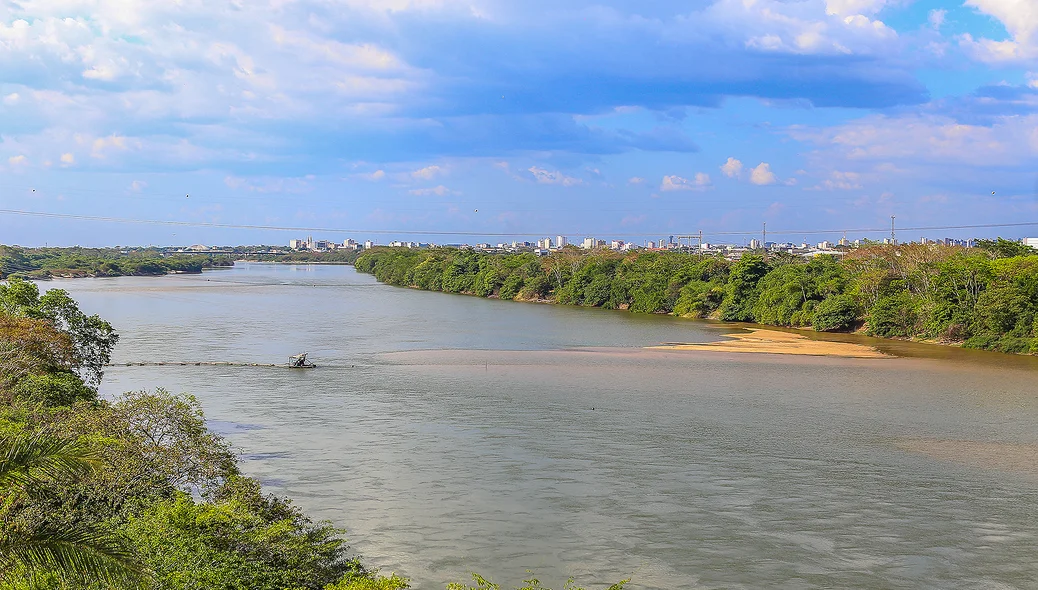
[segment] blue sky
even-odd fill
[[[833,236],[812,231],[886,227],[892,214],[903,227],[1038,221],[1038,4],[1031,0],[710,0],[638,2],[631,0],[272,0],[266,1],[6,0],[0,7],[0,209],[202,223],[351,229],[355,232],[316,232],[325,238],[456,240],[407,233],[425,231],[497,234],[626,236],[637,242],[659,234],[756,230],[766,221],[772,236],[796,241]],[[292,232],[117,223],[0,214],[0,243],[61,245],[283,243]],[[1036,228],[928,232],[929,236],[1038,235]]]

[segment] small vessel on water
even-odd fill
[[[307,353],[302,353],[297,355],[291,356],[289,358],[289,368],[315,368],[316,365],[307,361]]]

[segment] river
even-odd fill
[[[86,311],[109,319],[121,334],[114,361],[219,361],[278,363],[303,350],[320,366],[312,371],[264,367],[177,366],[113,367],[107,371],[102,394],[158,387],[197,395],[212,425],[242,450],[244,470],[316,516],[346,528],[350,544],[367,565],[409,576],[417,589],[438,589],[477,570],[503,584],[516,584],[531,570],[546,583],[560,585],[569,575],[591,588],[632,576],[631,589],[969,588],[980,589],[1038,588],[1038,366],[1033,359],[912,344],[885,344],[910,359],[848,359],[643,349],[661,342],[711,342],[732,328],[670,317],[498,301],[389,287],[344,266],[240,264],[200,275],[63,280],[42,285],[67,289]]]

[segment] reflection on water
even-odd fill
[[[161,386],[198,395],[211,419],[245,454],[244,469],[313,513],[348,528],[351,542],[367,563],[412,576],[418,589],[437,588],[474,570],[514,583],[530,568],[554,584],[572,575],[592,585],[634,575],[634,588],[1033,588],[1038,574],[1038,497],[1026,455],[1038,442],[1038,401],[1033,360],[907,343],[881,343],[920,358],[885,360],[808,358],[640,350],[661,342],[709,342],[732,327],[661,317],[484,300],[382,286],[346,267],[248,265],[194,277],[132,278],[54,282],[112,321],[123,334],[116,360],[210,360],[270,363],[307,349],[320,367],[312,372],[236,367],[120,367],[109,370],[104,392]]]

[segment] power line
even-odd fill
[[[505,237],[526,237],[550,233],[560,235],[589,235],[596,232],[573,231],[569,232],[547,232],[540,230],[529,232],[487,232],[456,230],[375,229],[237,224],[194,221],[139,219],[33,211],[12,209],[0,209],[0,215],[10,215],[97,222],[156,225],[226,229],[273,231],[314,232],[353,234],[432,236]],[[903,227],[900,231],[923,231],[989,229],[1024,227],[1038,227],[1038,221],[1029,222]],[[845,229],[802,229],[769,231],[773,235],[808,235],[849,233],[870,234],[890,232],[890,228],[849,228]],[[721,231],[703,232],[709,236],[756,236],[760,233],[756,231]],[[667,231],[656,230],[636,233],[609,233],[617,237],[637,237],[667,234]]]

